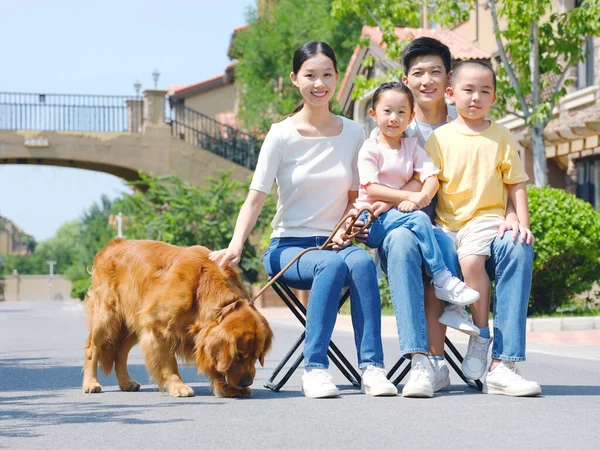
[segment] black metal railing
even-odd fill
[[[139,132],[143,114],[143,101],[141,97],[129,96],[62,94],[13,93],[0,92],[0,129],[11,130],[70,131],[105,132]]]
[[[250,169],[255,169],[262,141],[251,135],[219,122],[212,118],[185,106],[181,103],[172,103],[171,108],[171,123],[173,135],[203,149]]]

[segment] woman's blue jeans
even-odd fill
[[[387,235],[393,230],[400,227],[410,230],[416,238],[416,242],[421,252],[423,262],[428,275],[433,276],[441,272],[446,269],[442,253],[436,239],[431,221],[427,214],[420,210],[409,212],[402,212],[393,208],[374,219],[369,227],[369,231],[367,239],[364,244],[371,248],[378,248],[382,243]],[[367,217],[367,213],[363,212],[359,218],[362,222],[366,222]]]
[[[369,365],[384,367],[381,334],[381,302],[377,282],[375,265],[370,255],[364,250],[353,245],[338,251],[316,250],[306,253],[283,274],[282,279],[289,287],[311,291],[308,302],[306,324],[306,337],[304,349],[305,368],[328,368],[329,364],[327,352],[335,324],[341,293],[345,285],[350,288],[350,305],[359,365],[360,369]],[[264,257],[264,267],[270,276],[275,275],[303,250],[307,248],[323,245],[327,238],[323,236],[302,238],[273,238]]]
[[[531,245],[520,244],[519,237],[512,243],[512,231],[508,230],[502,238],[496,237],[491,246],[491,256],[485,264],[491,280],[495,281],[493,305],[494,313],[494,340],[492,350],[492,357],[497,359],[519,361],[525,360],[527,306],[531,287],[532,275],[533,249]],[[413,353],[428,353],[427,328],[424,309],[424,295],[422,279],[422,267],[423,261],[415,235],[405,228],[397,228],[389,233],[378,250],[384,272],[388,275],[391,297],[395,311],[402,355]],[[460,276],[460,269],[453,240],[438,229],[433,229],[447,267],[454,276]]]

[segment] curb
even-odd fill
[[[539,318],[527,319],[527,323],[526,330],[529,332],[543,332],[566,331],[600,330],[600,316],[586,316],[582,317],[567,317],[545,318]]]

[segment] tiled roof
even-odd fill
[[[476,46],[460,35],[456,32],[451,30],[437,28],[433,29],[421,28],[411,28],[405,27],[395,29],[396,36],[401,40],[405,40],[409,41],[423,36],[437,39],[449,47],[453,59],[457,60],[468,59],[490,59],[492,55]],[[372,42],[380,46],[382,39],[382,33],[380,29],[376,27],[363,26],[362,37],[369,36]]]
[[[214,88],[229,84],[233,84],[234,80],[234,63],[228,65],[224,73],[224,74],[216,76],[210,78],[190,85],[182,86],[178,86],[174,85],[169,88],[170,93],[174,98],[179,99],[185,98],[192,95],[210,90]]]
[[[437,39],[449,47],[451,53],[452,59],[456,60],[469,59],[491,59],[492,55],[476,46],[452,30],[440,29],[426,29],[418,28],[395,28],[395,35],[401,40],[409,41],[419,37],[425,36]],[[346,87],[358,70],[357,63],[360,67],[363,58],[359,58],[360,50],[360,46],[357,46],[347,68],[337,96],[339,101],[345,94]],[[369,37],[372,43],[380,47],[382,42],[382,32],[378,27],[363,26],[361,38]]]

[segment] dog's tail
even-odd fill
[[[106,295],[106,292],[102,293],[92,269],[92,284],[86,296],[87,309],[88,315],[88,322],[90,333],[86,346],[88,349],[92,344],[92,339],[95,344],[95,350],[98,354],[98,362],[101,370],[107,375],[111,374],[116,358],[116,354],[122,343],[125,332],[124,325],[115,315],[114,312],[107,309],[102,297],[102,294]]]

